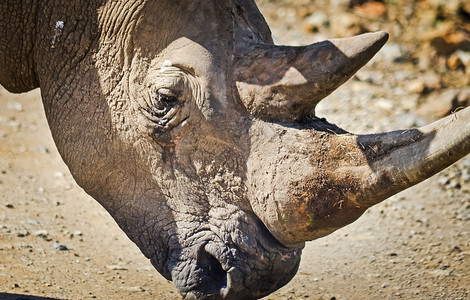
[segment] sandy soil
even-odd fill
[[[54,146],[45,118],[38,90],[23,95],[13,95],[0,88],[0,299],[39,299],[45,297],[56,299],[181,299],[173,285],[156,272],[150,264],[117,226],[104,209],[76,185]],[[449,169],[369,210],[359,221],[325,238],[307,243],[298,273],[289,284],[265,299],[470,299],[470,157]],[[373,81],[352,80],[322,103],[318,110],[319,115],[353,132],[360,133],[399,129],[421,120],[410,112],[416,107],[418,100],[412,93],[381,84],[406,69],[407,74],[413,74],[413,69],[406,65],[388,69],[379,61],[368,66],[362,73],[363,77],[373,74]],[[280,28],[275,21],[267,20],[273,24],[274,38],[284,43],[297,43],[299,38],[309,42],[312,37],[295,28]],[[272,9],[266,2],[262,9]]]

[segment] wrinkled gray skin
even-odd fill
[[[305,47],[281,47],[273,45],[269,29],[253,1],[168,1],[164,0],[104,1],[7,0],[0,3],[0,83],[10,91],[19,93],[40,87],[47,118],[58,149],[78,184],[104,206],[162,275],[173,281],[183,296],[189,299],[245,299],[262,297],[286,284],[296,273],[305,241],[321,237],[355,220],[369,207],[441,170],[469,152],[469,109],[422,128],[376,135],[356,136],[314,117],[315,104],[349,78],[377,52],[388,38],[381,32],[343,40],[331,40]]]

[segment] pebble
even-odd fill
[[[65,174],[64,173],[60,171],[55,171],[57,172],[54,172],[53,176],[56,178],[63,178]]]
[[[406,86],[407,91],[411,92],[412,93],[423,93],[423,92],[425,89],[425,84],[423,80],[419,78],[418,78],[409,82]]]
[[[449,58],[447,62],[448,66],[452,69],[456,69],[460,67],[466,68],[470,68],[470,52],[466,52],[461,50],[458,50],[452,54]]]
[[[7,110],[20,112],[24,111],[23,105],[21,103],[17,102],[11,102],[7,104]]]
[[[122,287],[120,288],[126,291],[133,292],[144,292],[145,290],[145,289],[139,286],[136,286],[132,287]]]
[[[462,89],[461,88],[459,95],[458,94],[457,105],[460,106],[466,106],[470,105],[470,87]]]
[[[45,146],[43,145],[39,145],[41,146],[37,146],[36,149],[37,152],[43,154],[47,154],[49,153],[49,149]]]
[[[424,90],[426,86],[428,86],[429,83],[420,78],[419,76],[417,80],[421,82],[421,86],[423,89]],[[409,122],[414,124],[418,122],[416,119],[420,118],[415,115],[411,115],[410,118],[413,121],[409,121]],[[370,82],[368,81],[373,82],[374,78],[372,75],[371,77],[369,73],[369,78],[366,77],[366,78],[364,81]],[[423,286],[423,296],[418,298],[424,298],[426,297],[424,293],[424,291],[425,293],[427,288],[424,284]],[[446,8],[446,1],[444,1],[442,0],[442,7]],[[395,291],[391,292],[389,292],[390,294],[390,296],[387,295],[389,298]],[[432,221],[433,216],[431,214],[430,217]],[[460,231],[458,227],[455,232]],[[416,234],[415,230],[411,232],[414,234]],[[419,273],[416,276],[418,279],[420,274]],[[417,91],[417,93],[421,93],[423,91]],[[374,285],[374,289],[376,289],[378,287]],[[9,286],[11,286],[13,284],[10,282]],[[400,254],[401,256],[403,252],[399,252]],[[406,291],[403,291],[404,295],[405,295]],[[412,127],[410,126],[402,126],[405,127]],[[9,208],[14,208],[13,205]],[[404,86],[404,89],[408,90],[410,89],[406,89]],[[48,234],[46,230],[45,234]],[[469,250],[464,248],[466,252],[467,250]],[[380,281],[378,281],[378,284],[380,284]],[[16,287],[19,287],[19,285],[16,285]],[[407,229],[409,230],[408,226]],[[44,191],[44,189],[41,190]],[[5,212],[8,213],[8,212],[9,211]],[[420,213],[418,212],[417,212],[418,214]],[[333,246],[335,245],[333,244],[332,244]],[[430,293],[428,292],[427,292],[428,294]],[[90,295],[92,295],[91,292]],[[421,1],[424,2],[426,1]],[[382,248],[377,248],[380,249]]]
[[[116,265],[110,265],[106,266],[108,269],[113,270],[128,270],[127,268],[122,266]]]
[[[20,122],[14,119],[12,119],[7,122],[7,124],[8,126],[13,127],[14,130],[19,130],[22,125]]]
[[[316,32],[320,31],[320,28],[329,26],[330,22],[328,15],[322,12],[316,12],[311,15],[305,18],[306,25],[305,28],[308,31],[312,32]]]
[[[381,72],[370,71],[362,69],[363,70],[359,70],[355,75],[356,76],[354,77],[363,82],[379,85],[383,84],[383,80],[384,76]]]
[[[28,220],[23,220],[22,223],[24,224],[35,225],[39,225],[40,223],[40,221],[32,219],[26,219]]]
[[[387,99],[383,98],[380,98],[376,100],[376,104],[380,109],[385,110],[392,111],[394,106],[393,102]]]
[[[70,249],[65,245],[57,243],[54,243],[53,246],[56,249],[62,251],[67,251]]]
[[[49,234],[50,233],[46,230],[36,230],[38,231],[34,231],[33,234],[34,236],[46,238]]]
[[[361,5],[355,6],[354,8],[354,12],[361,16],[371,19],[378,19],[382,17],[386,12],[386,7],[383,3],[376,1],[370,1],[372,2],[367,2]]]
[[[442,92],[432,93],[428,98],[425,104],[422,105],[417,111],[418,114],[431,121],[432,121],[445,116],[452,112],[454,107],[454,102],[456,101],[459,94],[459,89],[448,89]]]
[[[343,37],[356,35],[361,32],[360,23],[361,20],[359,16],[351,13],[339,13],[331,16],[332,20],[330,25],[332,29],[336,36]]]
[[[384,46],[376,55],[373,59],[372,61],[376,62],[381,61],[388,63],[400,62],[403,58],[403,54],[401,45],[394,43],[389,43]]]
[[[399,122],[403,127],[404,128],[411,128],[423,126],[427,124],[427,123],[424,119],[413,113],[404,113],[399,116]]]
[[[441,88],[442,86],[441,81],[441,77],[438,75],[432,72],[427,72],[417,77],[426,85],[424,86],[428,89],[437,90]]]
[[[448,269],[438,269],[431,272],[431,273],[437,276],[444,276],[446,277],[451,275],[452,271]]]
[[[31,234],[30,233],[30,232],[26,230],[19,230],[15,232],[16,236],[19,237],[25,237]]]

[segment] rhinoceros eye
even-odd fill
[[[165,88],[160,88],[155,92],[151,95],[149,101],[147,101],[150,105],[142,110],[143,112],[147,118],[148,118],[159,126],[164,127],[168,124],[178,111],[181,103],[178,100],[177,95],[170,90]]]
[[[170,90],[166,89],[159,89],[156,93],[152,100],[153,109],[153,113],[154,115],[159,117],[163,117],[170,112],[172,108],[178,105],[178,100],[176,96]]]

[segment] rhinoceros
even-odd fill
[[[110,213],[122,229],[165,278],[173,281],[184,298],[191,299],[250,299],[265,296],[289,282],[297,270],[305,242],[322,237],[358,219],[369,207],[433,175],[470,152],[470,108],[421,128],[369,135],[354,135],[314,115],[316,105],[370,60],[389,38],[386,32],[369,33],[349,38],[328,40],[306,46],[277,46],[263,17],[253,0],[199,1],[134,0],[54,1],[23,0],[0,2],[0,83],[11,92],[20,93],[39,87],[49,125],[58,150],[77,183]]]

